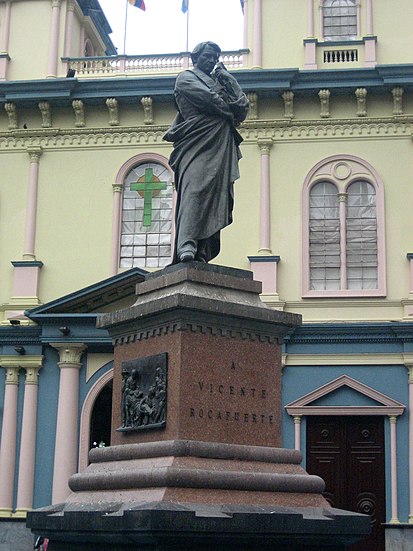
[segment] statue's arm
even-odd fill
[[[249,107],[249,102],[246,96],[235,77],[228,72],[223,64],[219,63],[215,70],[215,77],[227,93],[229,99],[228,104],[234,116],[236,123],[239,123],[246,119]]]
[[[179,104],[179,96],[183,96],[187,100],[201,112],[208,114],[217,115],[232,121],[233,119],[233,113],[230,107],[215,91],[211,90],[208,86],[192,73],[190,71],[186,71],[180,74],[176,81],[175,92]]]

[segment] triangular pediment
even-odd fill
[[[147,272],[139,268],[133,268],[126,271],[101,281],[54,300],[30,310],[29,317],[34,319],[52,314],[84,314],[109,311],[122,305],[123,301],[135,297],[135,286],[144,280]]]
[[[327,415],[342,414],[346,415],[353,414],[372,414],[401,415],[406,407],[403,404],[376,390],[346,375],[343,375],[320,387],[292,402],[285,406],[287,411],[291,415]],[[346,405],[340,406],[331,406],[319,405],[321,399],[333,394],[345,387],[350,389],[369,400],[367,406],[350,406]]]

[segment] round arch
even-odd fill
[[[79,450],[79,461],[78,472],[83,471],[88,465],[89,442],[90,436],[90,424],[92,412],[97,398],[100,393],[107,383],[113,379],[113,368],[111,368],[96,381],[89,391],[83,403],[80,419]],[[108,363],[113,363],[112,361]]]

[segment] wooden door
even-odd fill
[[[350,547],[348,551],[384,551],[384,529],[381,524],[385,522],[385,468],[384,445],[384,418],[379,416],[341,417],[317,417],[307,416],[307,471],[311,474],[316,474],[323,478],[326,484],[325,497],[333,507],[371,515],[372,534],[361,542]]]

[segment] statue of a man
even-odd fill
[[[170,165],[174,172],[177,195],[175,246],[173,263],[185,262],[193,260],[207,262],[217,256],[220,250],[220,230],[232,223],[233,197],[233,182],[239,178],[238,161],[241,156],[239,148],[242,139],[236,128],[246,117],[248,109],[248,100],[236,80],[219,61],[220,47],[212,42],[203,42],[195,47],[191,56],[195,68],[181,72],[177,78],[174,92],[178,113],[171,127],[163,139],[174,143],[174,149],[170,158]]]

